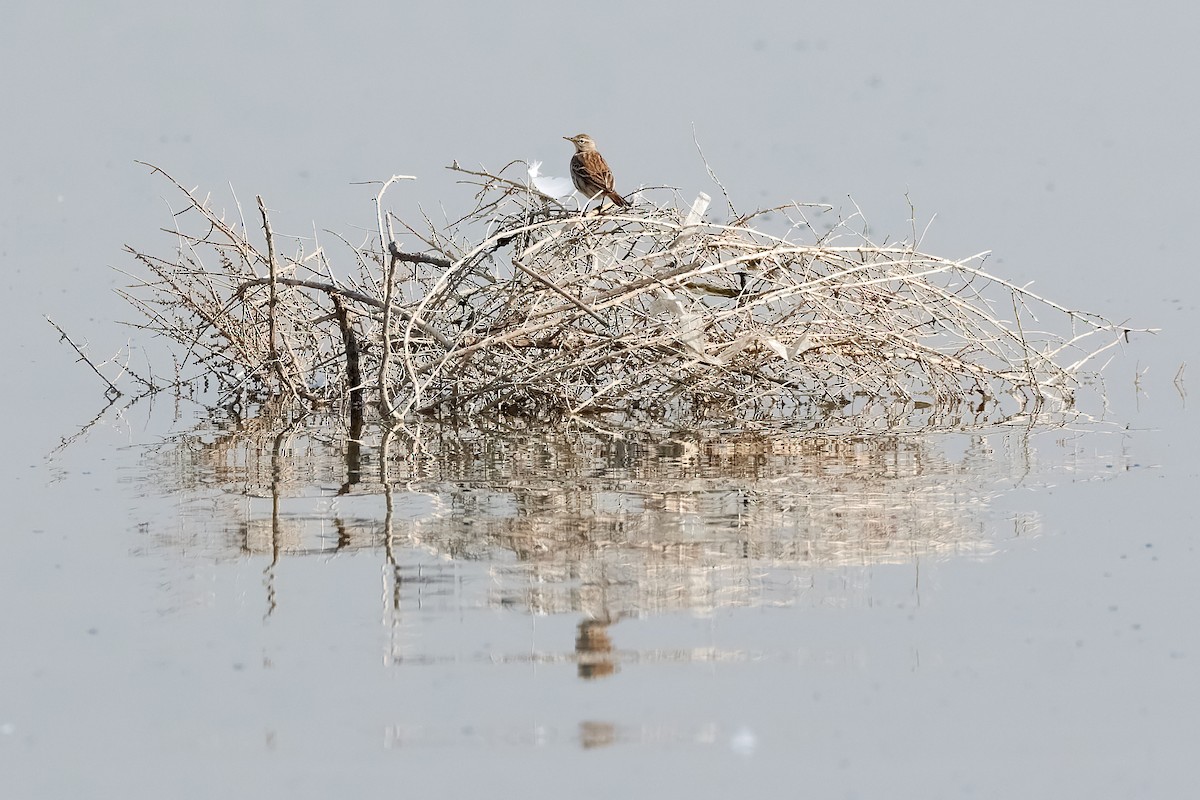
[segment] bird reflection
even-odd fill
[[[607,746],[615,743],[617,739],[616,729],[613,723],[587,720],[580,723],[580,742],[583,748],[588,749]]]
[[[579,677],[588,680],[609,676],[617,672],[612,641],[608,633],[609,621],[586,619],[579,624],[575,645]]]

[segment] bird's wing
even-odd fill
[[[604,158],[596,151],[588,151],[577,154],[578,162],[573,158],[572,165],[573,175],[576,170],[582,173],[587,183],[593,184],[606,189],[612,189],[614,182],[613,174]]]

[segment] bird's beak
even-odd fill
[[[563,139],[569,141],[573,141],[572,137],[568,137],[564,136]]]

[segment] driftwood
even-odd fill
[[[137,324],[177,344],[176,387],[212,380],[226,398],[377,408],[385,420],[424,415],[469,420],[513,415],[542,420],[646,419],[665,423],[742,427],[823,424],[833,419],[852,428],[887,426],[913,413],[986,425],[1048,408],[1069,408],[1080,376],[1123,339],[1127,329],[1096,316],[1069,309],[982,270],[986,252],[953,260],[922,253],[915,227],[911,241],[874,245],[857,215],[820,231],[808,216],[831,212],[795,203],[720,224],[706,221],[707,196],[684,205],[670,190],[644,190],[632,209],[579,212],[538,191],[514,163],[495,175],[453,166],[475,190],[473,210],[452,224],[411,226],[386,210],[386,193],[403,175],[388,180],[376,196],[376,234],[338,259],[315,239],[280,239],[259,197],[260,226],[251,227],[153,167],[179,190],[188,205],[174,217],[175,251],[166,257],[129,247],[140,268],[124,295],[144,316]]]

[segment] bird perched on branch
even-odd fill
[[[621,207],[626,207],[630,204],[614,190],[614,180],[612,172],[602,155],[597,151],[595,143],[589,135],[581,133],[574,136],[562,137],[575,145],[576,151],[570,162],[571,177],[575,187],[589,201],[600,195]]]

